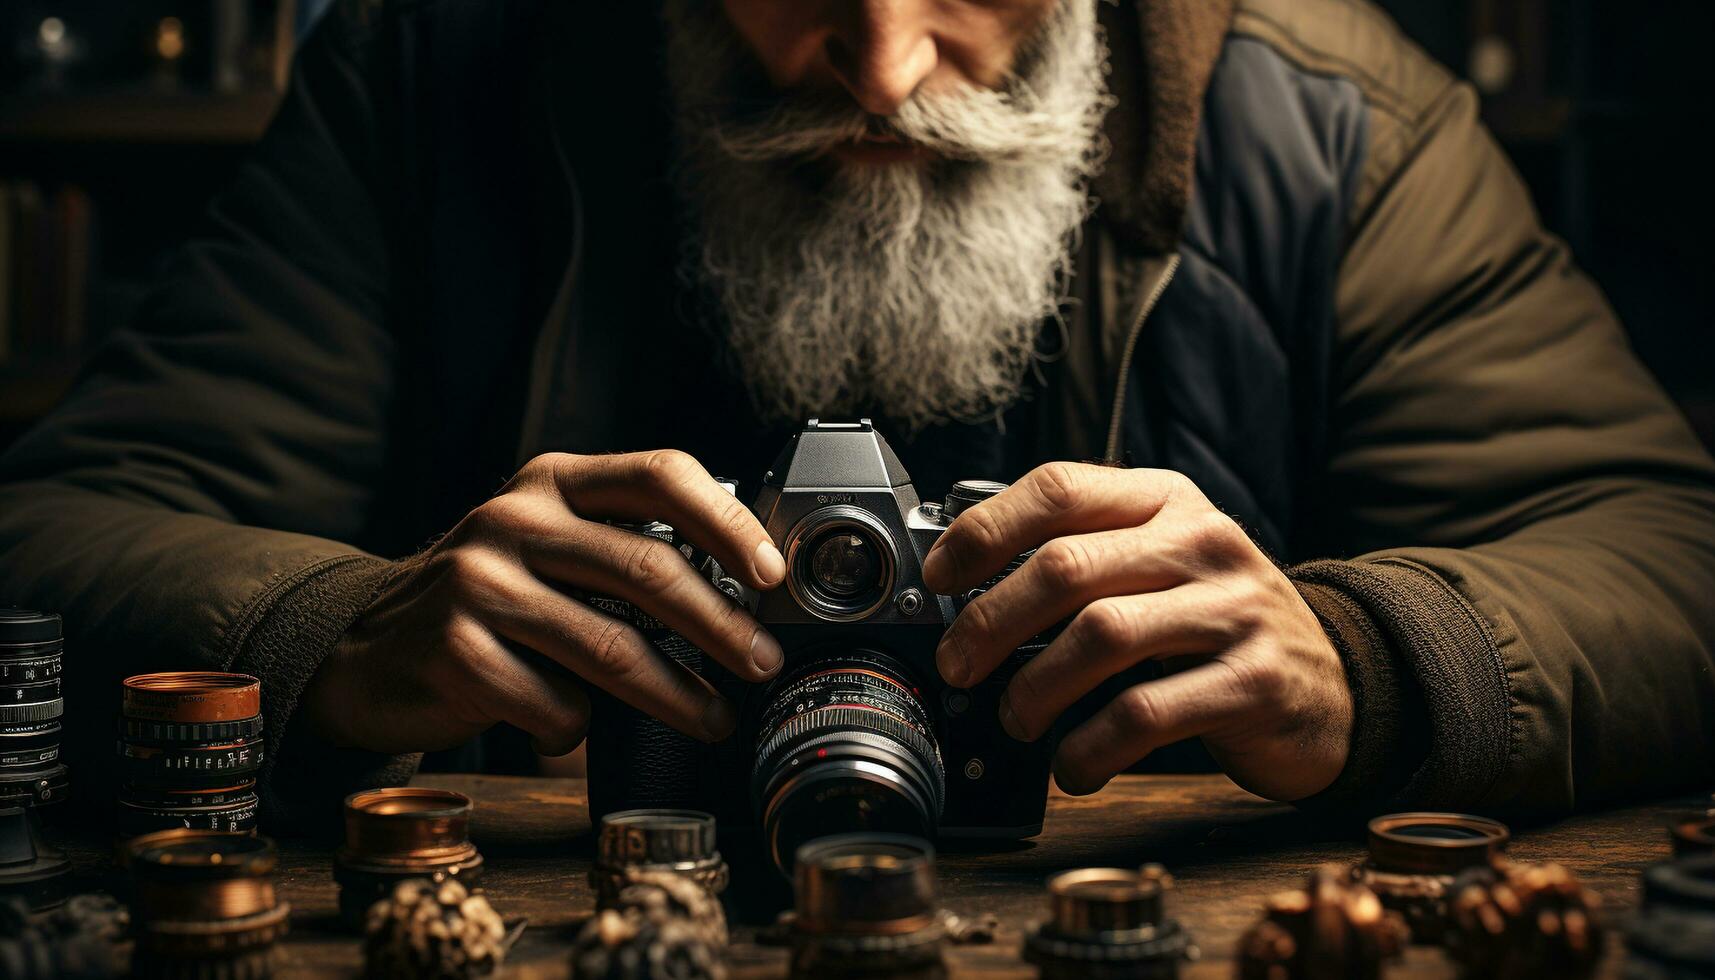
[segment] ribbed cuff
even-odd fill
[[[1470,808],[1486,794],[1501,771],[1510,747],[1510,696],[1504,667],[1491,633],[1476,612],[1440,577],[1416,564],[1391,559],[1368,561],[1319,561],[1293,568],[1288,573],[1340,652],[1354,698],[1354,725],[1347,765],[1330,788],[1298,804],[1306,809],[1353,811],[1353,815],[1407,807]]]
[[[367,786],[401,784],[415,771],[418,755],[398,756],[330,747],[295,721],[300,697],[313,675],[347,629],[370,604],[392,564],[367,555],[352,554],[319,561],[280,581],[255,603],[236,632],[238,647],[229,669],[258,676],[262,682],[266,750],[257,781],[265,826],[297,833],[325,830],[338,825],[342,797]]]

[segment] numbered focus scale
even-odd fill
[[[68,770],[60,761],[61,720],[63,712],[62,682],[63,630],[59,615],[18,609],[0,609],[0,806],[42,807],[65,799],[69,785]]]
[[[255,829],[259,802],[254,786],[265,748],[259,680],[248,675],[210,672],[170,672],[134,676],[125,681],[118,751],[125,771],[119,806],[120,834],[125,837],[174,827],[243,833]]]

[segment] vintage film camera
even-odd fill
[[[933,661],[937,642],[962,607],[1029,558],[1020,554],[993,580],[961,596],[935,596],[922,582],[920,561],[959,513],[1004,489],[1003,484],[974,480],[958,483],[942,503],[922,503],[897,457],[869,421],[831,424],[812,419],[775,460],[754,503],[754,511],[787,560],[786,584],[761,596],[751,595],[688,544],[680,549],[724,591],[749,607],[785,648],[785,665],[775,679],[759,686],[739,681],[676,634],[623,600],[591,596],[589,601],[639,627],[662,652],[700,674],[739,707],[738,732],[718,745],[704,745],[599,692],[593,692],[589,753],[592,817],[635,807],[687,807],[714,812],[723,827],[757,826],[775,863],[786,870],[801,843],[819,836],[858,831],[1017,839],[1041,832],[1054,737],[1024,744],[1009,737],[997,723],[998,699],[1018,666],[1046,646],[1054,631],[1034,636],[983,682],[968,690],[944,684]],[[629,527],[679,544],[665,524]],[[1157,674],[1149,663],[1120,679],[1128,685]],[[1086,714],[1103,689],[1067,717]]]

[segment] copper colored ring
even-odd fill
[[[1382,871],[1420,875],[1452,875],[1468,868],[1491,864],[1503,853],[1511,834],[1504,824],[1487,818],[1453,813],[1413,812],[1379,816],[1369,823],[1369,851],[1371,865]],[[1426,828],[1430,833],[1418,835],[1407,832],[1415,828]]]
[[[147,721],[180,723],[219,722],[250,718],[261,713],[260,680],[245,674],[191,671],[154,673],[133,676],[124,680],[122,711],[123,717]]]
[[[418,862],[425,857],[448,856],[469,849],[469,823],[473,805],[469,797],[453,791],[416,787],[393,787],[361,791],[348,796],[345,802],[345,843],[341,853],[363,862],[386,861],[391,855]]]

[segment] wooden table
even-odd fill
[[[950,947],[948,959],[953,976],[1033,977],[1036,973],[1017,957],[1022,929],[1045,912],[1042,882],[1048,874],[1073,867],[1162,862],[1179,883],[1169,900],[1170,912],[1190,929],[1203,955],[1181,973],[1190,978],[1231,977],[1234,942],[1254,920],[1267,894],[1300,885],[1312,868],[1324,862],[1350,863],[1363,856],[1362,842],[1351,836],[1335,840],[1290,807],[1250,796],[1222,776],[1124,776],[1092,798],[1052,797],[1044,835],[1003,849],[944,848],[937,862],[945,906],[958,913],[998,915],[1004,927],[994,944]],[[490,899],[504,918],[527,917],[530,926],[508,960],[507,977],[566,977],[568,944],[593,903],[586,878],[591,839],[583,780],[451,775],[419,776],[418,784],[461,790],[476,800],[473,835],[486,860],[485,885]],[[1704,799],[1682,799],[1572,817],[1550,826],[1516,830],[1510,853],[1519,860],[1564,863],[1601,893],[1612,923],[1636,904],[1641,870],[1669,855],[1665,820]],[[338,930],[330,850],[312,843],[287,841],[282,846],[281,886],[294,909],[292,934],[284,944],[282,977],[355,976],[360,962],[359,942]],[[784,977],[786,951],[740,942],[730,957],[737,977]],[[1414,948],[1390,977],[1454,977],[1450,963],[1435,949]],[[735,882],[771,883],[775,871],[727,848]],[[739,917],[757,924],[772,914],[765,901],[786,895],[740,895]],[[93,846],[73,851],[81,866],[99,860],[108,852]],[[1602,976],[1618,976],[1621,952],[1612,942]]]

